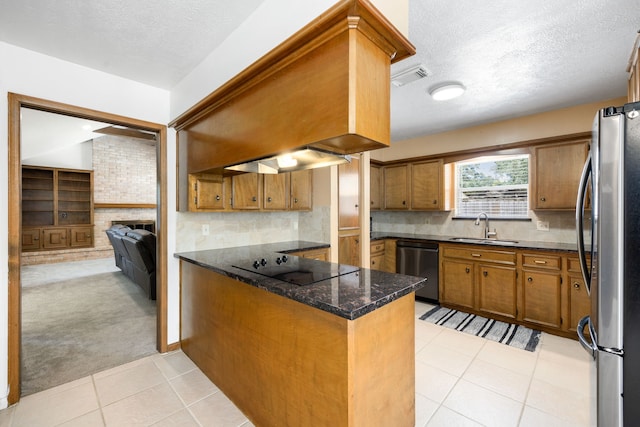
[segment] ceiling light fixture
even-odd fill
[[[429,93],[435,101],[440,101],[449,100],[461,96],[465,92],[465,88],[462,84],[458,83],[445,83],[430,89]]]

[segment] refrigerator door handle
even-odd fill
[[[589,153],[583,168],[579,185],[576,204],[576,220],[577,246],[582,275],[586,286],[587,292],[590,296],[591,286],[591,276],[588,272],[588,270],[585,252],[584,237],[584,218],[585,198],[587,187],[587,183],[592,171],[592,158],[591,153]]]
[[[577,332],[578,338],[580,343],[586,351],[590,354],[593,359],[595,359],[597,354],[598,348],[596,340],[595,333],[590,320],[590,316],[584,316],[579,322],[577,326]],[[590,340],[588,341],[584,334],[584,329],[587,325],[589,326]]]

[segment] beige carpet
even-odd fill
[[[140,288],[115,267],[112,258],[107,260],[96,260],[89,262],[66,263],[59,265],[23,267],[22,308],[22,332],[21,383],[23,396],[47,389],[94,373],[156,353],[156,302],[148,300]]]

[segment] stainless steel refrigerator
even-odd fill
[[[591,148],[582,176],[576,212],[578,247],[585,283],[591,295],[592,303],[591,313],[579,322],[578,337],[582,345],[595,358],[597,365],[597,408],[598,426],[640,426],[640,102],[622,106],[602,109],[595,115]]]

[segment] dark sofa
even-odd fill
[[[114,250],[115,265],[121,269],[126,276],[142,288],[151,300],[156,300],[156,235],[144,229],[132,229],[126,226],[120,224],[116,224],[109,228],[106,232]]]

